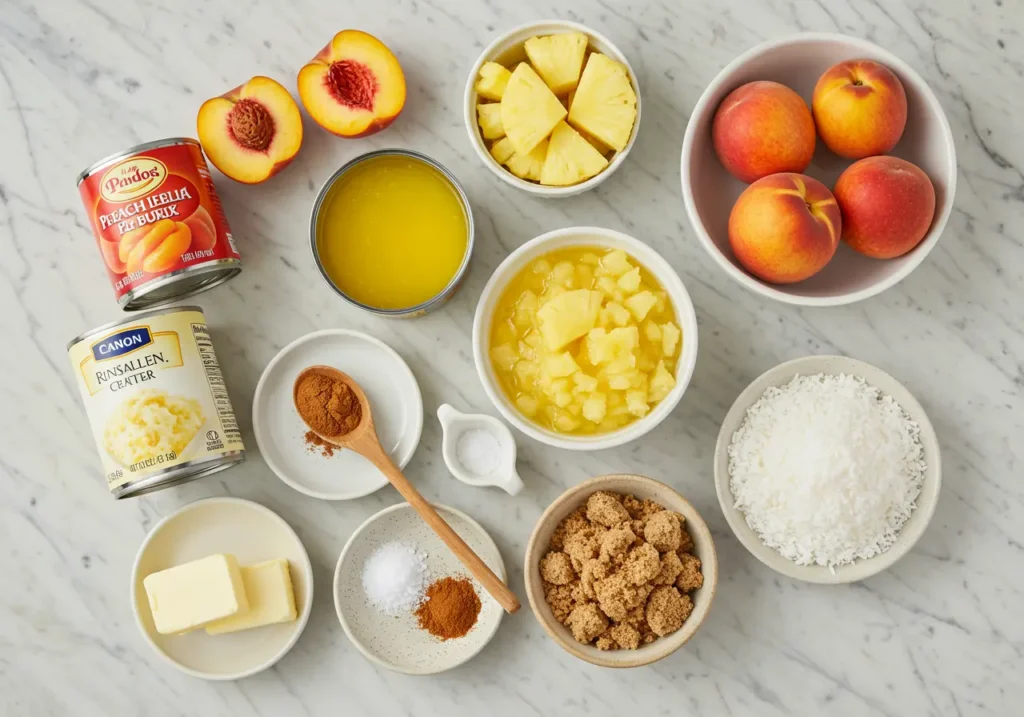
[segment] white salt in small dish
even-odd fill
[[[485,414],[466,414],[458,411],[448,404],[442,404],[436,412],[442,428],[442,455],[446,465],[454,477],[465,484],[477,487],[493,486],[503,489],[510,495],[516,496],[525,486],[516,469],[517,446],[510,429],[498,419]]]
[[[443,641],[420,628],[416,616],[410,613],[393,616],[383,614],[369,600],[362,585],[362,573],[366,560],[382,545],[395,541],[414,544],[425,554],[432,581],[448,576],[469,577],[459,560],[421,518],[409,504],[401,503],[378,512],[357,528],[344,547],[335,569],[333,590],[336,613],[345,633],[360,652],[373,663],[397,672],[416,675],[434,674],[455,668],[478,654],[496,634],[505,610],[471,577],[482,607],[476,623],[464,637]],[[497,546],[481,525],[461,511],[442,505],[434,505],[440,515],[503,581],[507,579],[507,572]]]
[[[839,584],[860,581],[886,570],[908,553],[925,531],[935,511],[941,486],[941,460],[939,443],[935,431],[922,406],[904,386],[889,374],[870,364],[853,358],[826,355],[803,357],[780,364],[755,379],[738,397],[724,419],[716,444],[714,462],[714,477],[719,503],[732,531],[747,550],[768,567],[788,577],[807,582],[825,584]],[[744,422],[748,409],[761,398],[768,387],[786,385],[797,375],[810,376],[819,374],[834,375],[844,374],[858,377],[893,398],[910,418],[918,424],[926,468],[916,507],[898,534],[895,543],[881,554],[832,569],[818,565],[800,565],[786,558],[763,542],[756,532],[750,528],[743,513],[737,509],[730,485],[728,449],[734,434]]]

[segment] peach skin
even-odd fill
[[[778,173],[753,182],[738,198],[730,214],[728,232],[731,247],[738,261],[752,274],[765,281],[778,284],[794,283],[808,278],[818,272],[830,261],[838,246],[842,228],[840,211],[834,197],[822,183],[808,176],[792,173]]]
[[[834,187],[834,193],[842,214],[842,239],[855,250],[871,258],[884,259],[898,257],[914,249],[926,235],[932,223],[936,200],[934,188],[928,176],[919,167],[905,160],[890,156],[877,156],[863,159],[851,165],[841,174]]]
[[[190,229],[192,240],[191,248],[195,251],[205,251],[213,248],[217,238],[217,231],[213,219],[204,207],[200,206],[182,222]]]
[[[120,256],[124,256],[127,274],[132,274],[143,271],[151,273],[158,273],[170,268],[181,258],[181,254],[188,250],[191,240],[191,231],[183,222],[176,222],[170,219],[163,219],[150,226],[143,226],[124,235],[121,241]]]
[[[903,134],[907,117],[907,102],[903,85],[892,71],[883,65],[870,60],[851,60],[837,64],[828,70],[819,78],[812,96],[813,114],[818,133],[828,148],[843,158],[857,159],[886,153],[893,149]]]
[[[720,104],[713,119],[712,136],[715,150],[722,164],[736,178],[748,183],[778,172],[803,172],[809,165],[813,157],[816,139],[814,123],[811,113],[803,99],[792,89],[776,82],[757,81],[748,83],[732,91]]]
[[[257,76],[221,96],[207,100],[200,108],[197,119],[197,129],[200,142],[208,158],[225,175],[241,183],[253,184],[262,182],[279,172],[292,161],[301,146],[303,134],[301,117],[297,104],[286,89],[273,79]]]
[[[371,135],[389,126],[403,109],[406,97],[406,86],[404,74],[397,59],[387,46],[371,35],[357,30],[343,30],[335,35],[331,42],[300,70],[298,77],[298,92],[303,105],[316,122],[331,133],[348,138]]]
[[[126,263],[120,259],[119,254],[120,242],[108,241],[104,239],[99,240],[101,252],[108,267],[114,274],[124,274],[126,269]]]

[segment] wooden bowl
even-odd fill
[[[687,500],[667,485],[646,477],[628,474],[616,474],[592,478],[566,491],[549,506],[538,521],[529,540],[526,552],[524,572],[527,595],[534,614],[547,633],[558,645],[577,658],[599,666],[622,668],[647,665],[666,657],[684,645],[697,631],[707,615],[715,595],[717,584],[717,556],[710,531],[698,512]],[[624,494],[630,494],[640,499],[650,499],[684,516],[687,528],[694,542],[694,554],[701,559],[704,585],[690,596],[694,603],[694,610],[680,629],[636,650],[602,651],[592,645],[584,645],[576,641],[569,630],[555,619],[544,597],[543,586],[539,571],[539,561],[548,551],[551,537],[558,524],[570,513],[583,504],[592,493],[600,490]]]

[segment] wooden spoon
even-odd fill
[[[299,410],[300,415],[311,430],[328,443],[355,451],[369,460],[381,470],[395,488],[438,536],[452,551],[470,573],[507,612],[514,613],[520,609],[520,603],[515,595],[504,583],[445,521],[415,488],[392,461],[381,445],[375,429],[369,401],[361,388],[351,377],[333,367],[319,365],[306,368],[297,377],[293,386],[293,399],[298,409],[298,388],[306,377],[316,374],[347,384],[359,401],[361,409],[361,422],[351,431],[341,435],[331,436],[320,433],[313,428]]]

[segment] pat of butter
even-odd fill
[[[238,631],[267,625],[295,620],[297,616],[288,560],[284,559],[278,559],[240,568],[250,608],[247,612],[237,614],[207,625],[206,632],[212,635]]]
[[[155,626],[160,634],[183,633],[205,625],[210,622],[249,611],[249,606],[240,568],[234,554],[216,554],[149,575],[143,580]]]

